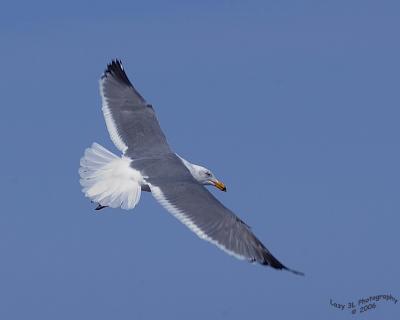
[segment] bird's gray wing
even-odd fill
[[[228,253],[240,259],[245,259],[251,262],[257,262],[264,265],[268,265],[277,269],[285,269],[298,274],[302,273],[288,268],[276,259],[256,237],[251,231],[249,227],[228,209],[224,206],[203,186],[193,180],[170,181],[166,180],[155,181],[150,187],[152,194],[165,208],[202,239],[209,241]]]
[[[120,61],[115,60],[108,65],[100,80],[100,91],[102,99],[102,108],[106,123],[110,136],[116,147],[124,153],[132,158],[136,158],[157,156],[165,153],[169,153],[170,149],[164,134],[161,129],[153,109],[132,85],[125,72]]]

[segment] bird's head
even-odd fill
[[[222,191],[226,192],[226,187],[224,183],[217,179],[213,173],[208,169],[204,167],[197,165],[192,164],[193,169],[191,173],[192,173],[193,177],[199,182],[204,185],[212,185],[216,187]]]

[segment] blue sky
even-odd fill
[[[2,178],[0,189],[3,198],[0,219],[0,318],[5,319],[229,319],[258,318],[389,319],[400,315],[400,306],[391,302],[378,302],[376,309],[352,316],[349,310],[336,310],[329,302],[344,303],[379,294],[391,294],[400,299],[399,217],[400,55],[400,5],[394,1],[257,1],[245,3],[238,1],[205,1],[196,4],[185,2],[91,2],[71,1],[62,3],[11,1],[3,4],[0,16],[0,55],[2,62],[0,85],[2,112],[0,131]],[[138,207],[131,211],[107,210],[98,213],[80,191],[78,172],[79,160],[85,148],[95,141],[114,151],[102,117],[98,89],[98,78],[111,58],[121,58],[131,80],[146,99],[154,105],[162,127],[175,151],[189,160],[209,167],[228,187],[228,193],[211,191],[251,226],[256,234],[282,263],[306,273],[305,278],[238,261],[198,238],[159,206],[149,194],[144,194]]]

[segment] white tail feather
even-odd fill
[[[124,157],[120,158],[97,143],[93,143],[91,147],[86,149],[84,155],[81,159],[79,173],[81,178],[80,183],[83,188],[82,190],[87,197],[103,206],[108,206],[114,208],[120,207],[124,209],[132,209],[139,201],[141,193],[141,184],[143,179],[139,171],[133,169],[130,165],[131,159]]]

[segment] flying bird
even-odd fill
[[[95,142],[86,150],[80,161],[80,182],[84,195],[97,204],[97,211],[106,207],[128,209],[134,208],[139,201],[142,191],[150,192],[162,206],[198,236],[237,258],[270,266],[276,269],[287,270],[300,275],[304,273],[288,268],[278,261],[253,233],[246,224],[212,195],[205,186],[210,185],[226,192],[225,184],[217,179],[211,170],[183,159],[171,149],[160,126],[153,108],[134,87],[128,78],[120,60],[114,60],[108,65],[99,82],[103,113],[108,131],[115,146],[123,153],[119,157]]]

